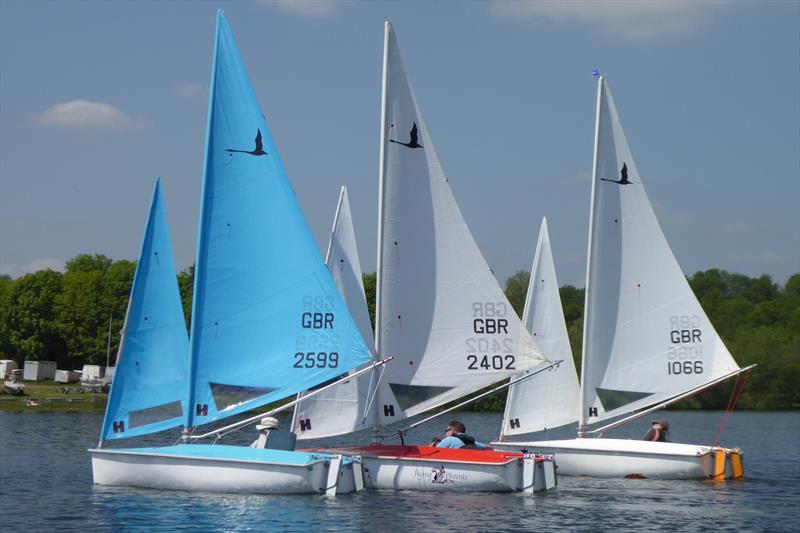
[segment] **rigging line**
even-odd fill
[[[744,392],[751,376],[751,371],[749,371],[743,376],[740,386],[738,377],[733,386],[723,418],[717,430],[716,434],[712,443],[712,447],[718,445],[722,432],[734,410],[736,405]]]
[[[449,408],[434,414],[392,434],[388,435],[376,435],[376,438],[386,438],[395,436],[399,436],[402,441],[406,433],[422,424],[439,417],[456,409],[474,402],[478,400],[507,388],[520,382],[528,379],[546,370],[553,368],[557,368],[564,360],[558,360],[554,362],[548,361],[543,366],[520,377],[516,378],[512,378],[507,382],[457,404]]]
[[[196,440],[206,438],[220,433],[227,434],[230,430],[244,427],[258,420],[263,417],[270,416],[294,406],[303,400],[310,398],[331,388],[343,382],[356,377],[379,366],[383,366],[394,358],[390,356],[378,361],[375,361],[370,365],[366,367],[338,379],[332,383],[311,391],[301,398],[297,398],[269,411],[263,412],[224,427],[213,430],[198,436],[190,435],[186,440],[191,439]],[[192,433],[194,433],[195,428],[192,428]]]
[[[364,413],[362,420],[362,424],[365,423],[371,408],[379,389],[379,386],[383,378],[386,369],[385,365],[381,366],[379,375],[376,383],[375,384],[375,388],[370,397],[368,392],[368,398],[365,406]],[[373,371],[370,375],[370,383],[367,391],[372,391],[372,383],[375,372]]]

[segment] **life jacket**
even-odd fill
[[[475,438],[466,434],[460,433],[456,433],[454,436],[463,442],[464,444],[463,448],[468,449],[474,449],[476,440]]]

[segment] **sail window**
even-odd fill
[[[429,386],[409,385],[390,383],[391,389],[401,409],[406,410],[413,406],[450,391],[453,387]]]
[[[143,409],[132,411],[128,414],[128,421],[130,429],[184,416],[180,400],[171,402]]]
[[[210,382],[209,384],[218,411],[222,411],[229,408],[237,406],[265,395],[278,390],[277,388],[230,385]]]
[[[628,404],[652,395],[653,393],[646,392],[626,391],[598,388],[596,388],[597,395],[603,405],[604,411],[609,412]]]

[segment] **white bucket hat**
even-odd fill
[[[256,425],[256,429],[260,430],[269,429],[274,429],[279,427],[279,422],[277,418],[273,417],[265,417],[261,419],[260,423]]]

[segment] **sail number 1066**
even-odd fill
[[[675,361],[667,362],[668,375],[695,374],[699,374],[703,373],[703,361],[699,360],[694,361]]]

